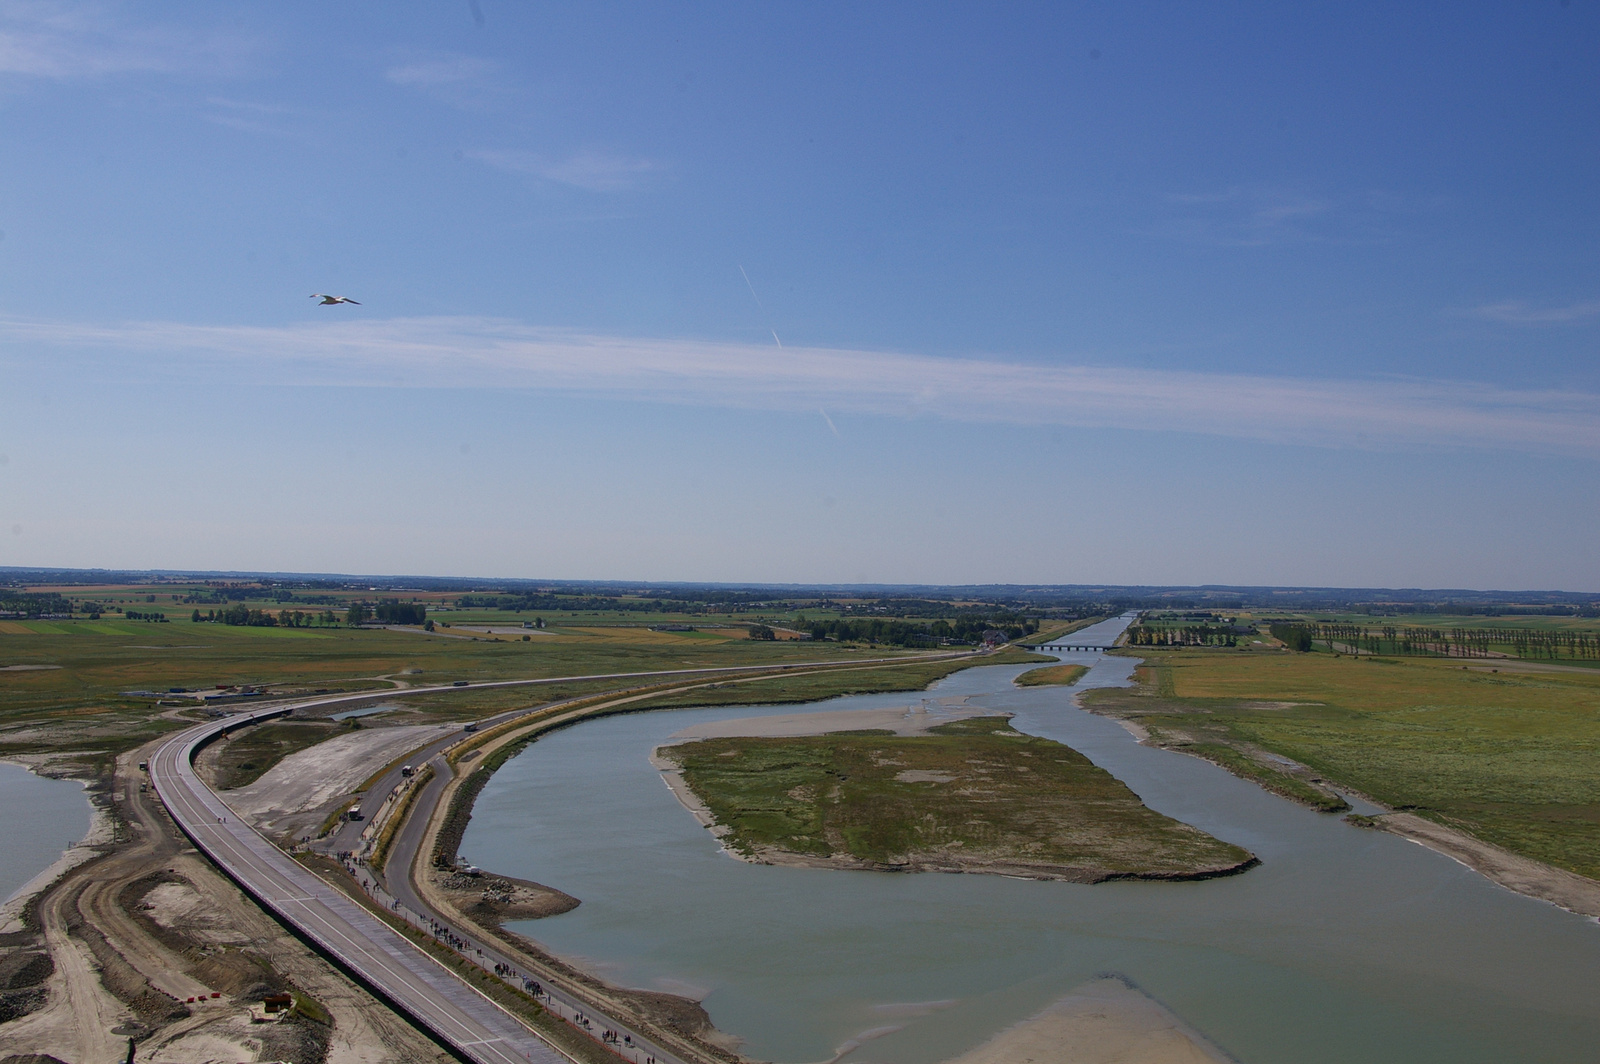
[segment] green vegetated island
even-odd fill
[[[732,854],[759,863],[896,871],[984,872],[1088,883],[1114,879],[1190,880],[1238,873],[1258,863],[1250,852],[1147,808],[1127,786],[1068,746],[1013,731],[1005,716],[982,716],[934,726],[927,734],[904,736],[882,731],[838,732],[817,736],[705,739],[659,748],[657,757],[673,765]]]
[[[1038,686],[1051,685],[1068,686],[1076,684],[1088,671],[1088,667],[1080,664],[1067,664],[1033,669],[1019,675],[1013,682],[1019,686]]]

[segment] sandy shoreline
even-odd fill
[[[701,739],[731,737],[757,738],[811,736],[850,730],[885,730],[900,735],[926,734],[933,726],[973,717],[1001,715],[994,711],[970,705],[968,695],[934,699],[921,699],[917,704],[856,710],[800,712],[705,722],[684,729],[670,736],[663,747]]]
[[[1377,827],[1449,857],[1503,887],[1516,893],[1552,904],[1579,915],[1600,919],[1600,882],[1516,854],[1462,832],[1410,813],[1394,812],[1373,817]]]

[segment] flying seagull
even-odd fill
[[[347,297],[328,295],[319,293],[315,293],[308,298],[319,299],[322,301],[319,305],[335,305],[343,303],[347,303],[357,305],[361,305],[359,302]]]

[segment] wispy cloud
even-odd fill
[[[1334,211],[1336,203],[1324,197],[1282,188],[1236,186],[1220,192],[1172,194],[1167,199],[1172,214],[1156,226],[1159,235],[1205,243],[1240,246],[1256,246],[1313,239],[1320,235],[1316,225]]]
[[[385,79],[394,84],[417,90],[458,108],[478,109],[504,96],[508,91],[498,63],[481,57],[457,53],[408,53],[398,56],[384,72]]]
[[[1521,301],[1507,301],[1483,305],[1472,309],[1469,315],[1485,320],[1511,325],[1533,325],[1570,324],[1600,317],[1600,300],[1588,300],[1561,306],[1537,307]]]
[[[202,113],[206,120],[215,124],[249,133],[285,137],[298,135],[304,130],[303,115],[300,122],[291,121],[298,116],[294,110],[285,106],[217,97],[206,99],[207,110]]]
[[[416,59],[394,66],[385,71],[386,79],[396,84],[433,88],[437,86],[482,83],[495,72],[498,66],[490,60],[464,55],[450,55]]]
[[[1389,242],[1402,235],[1408,217],[1449,208],[1449,200],[1406,196],[1383,190],[1369,190],[1331,195],[1307,189],[1268,185],[1237,185],[1218,191],[1179,192],[1168,195],[1161,206],[1161,214],[1148,231],[1158,237],[1226,247],[1252,247],[1319,243],[1342,244],[1368,244]]]
[[[480,317],[349,321],[281,327],[218,327],[156,322],[104,325],[0,320],[0,351],[31,358],[81,351],[138,375],[209,363],[238,367],[262,382],[374,387],[521,388],[644,401],[803,412],[825,409],[880,416],[945,418],[962,421],[1174,431],[1337,447],[1398,448],[1472,447],[1600,458],[1600,395],[1421,380],[1333,380],[1032,364],[873,351],[765,346],[575,334]]]
[[[251,48],[249,43],[229,33],[186,26],[163,26],[137,23],[123,16],[120,8],[104,4],[17,2],[0,3],[0,74],[62,80],[132,73],[174,73],[181,72],[224,73],[236,67]]]
[[[662,164],[654,160],[590,148],[557,158],[527,152],[482,150],[466,152],[469,157],[497,168],[595,192],[616,192],[634,188],[651,176],[663,170]]]

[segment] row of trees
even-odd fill
[[[64,614],[72,612],[74,604],[56,592],[32,593],[10,588],[0,588],[0,613],[13,614],[32,619],[49,614]]]
[[[331,609],[315,613],[296,610],[280,610],[275,613],[238,604],[202,612],[197,608],[193,610],[191,621],[198,623],[218,623],[237,626],[280,627],[323,627],[344,624],[352,626],[373,622],[388,624],[422,625],[427,622],[425,605],[415,603],[402,603],[395,599],[386,599],[373,606],[360,603],[352,603],[342,618]],[[137,620],[141,614],[130,612],[124,615]]]
[[[1600,636],[1590,632],[1496,627],[1447,629],[1391,626],[1371,627],[1347,624],[1319,625],[1317,637],[1335,649],[1341,647],[1360,652],[1393,654],[1483,658],[1505,654],[1520,658],[1600,659]]]
[[[1314,629],[1309,625],[1286,623],[1274,623],[1269,626],[1269,632],[1273,638],[1278,639],[1291,649],[1300,652],[1307,652],[1312,649],[1315,633]]]
[[[1038,623],[1030,618],[1009,623],[986,617],[963,617],[952,620],[941,619],[923,623],[877,618],[817,620],[800,626],[818,640],[868,642],[891,646],[922,647],[946,644],[977,644],[986,630],[997,629],[1005,633],[1008,640],[1020,639],[1038,630]]]
[[[1237,634],[1230,625],[1207,625],[1203,624],[1177,627],[1135,625],[1128,628],[1128,641],[1130,645],[1143,646],[1196,646],[1201,645],[1233,647],[1237,645]]]
[[[197,608],[192,612],[191,621],[195,623],[218,623],[235,626],[300,628],[318,626],[334,626],[340,623],[338,616],[330,609],[317,613],[308,613],[300,611],[280,610],[276,614],[239,604],[218,610],[209,610],[203,613]]]
[[[421,625],[426,622],[426,606],[420,603],[403,603],[393,598],[381,600],[374,606],[358,603],[350,604],[345,620],[352,626],[372,622],[384,624]]]

